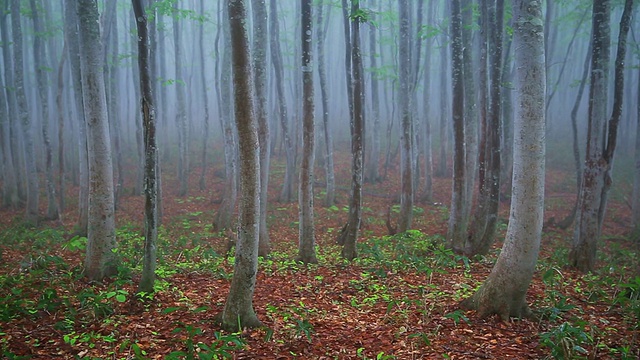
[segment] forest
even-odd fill
[[[0,0],[0,359],[639,359],[640,353],[640,25],[636,0]]]

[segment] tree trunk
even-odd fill
[[[92,281],[99,281],[117,272],[116,263],[116,257],[113,251],[116,247],[115,228],[113,176],[111,150],[107,112],[104,76],[102,70],[102,47],[100,37],[100,28],[96,26],[99,17],[97,3],[91,0],[78,0],[77,7],[79,22],[80,46],[83,50],[81,54],[81,66],[85,116],[87,123],[87,127],[89,163],[89,216],[88,239],[85,262],[85,275]]]
[[[252,0],[253,28],[253,58],[256,96],[255,107],[258,124],[258,133],[260,148],[260,199],[259,203],[260,207],[259,256],[267,256],[270,252],[270,241],[267,223],[268,182],[269,178],[271,141],[270,132],[267,116],[267,95],[266,91],[267,75],[267,13],[265,0]]]
[[[179,183],[178,196],[182,197],[187,195],[188,187],[188,135],[186,107],[186,83],[183,71],[183,64],[181,32],[181,21],[177,13],[173,15],[173,32],[175,52],[175,73],[176,79],[175,83],[177,103],[176,116],[176,122],[178,137],[178,147],[179,151],[178,166],[178,173]],[[179,11],[175,7],[174,11]]]
[[[45,33],[44,25],[39,10],[40,4],[34,0],[30,0],[31,15],[34,25],[34,36],[33,49],[35,71],[38,91],[37,93],[41,108],[41,123],[42,137],[44,145],[45,159],[45,187],[47,195],[47,220],[58,220],[60,216],[60,211],[56,194],[53,172],[53,151],[49,134],[50,118],[50,108],[48,92],[49,83],[48,70],[50,67],[46,62],[47,54],[43,37]]]
[[[324,144],[324,163],[326,182],[326,192],[324,204],[327,208],[335,204],[335,180],[333,154],[333,139],[329,122],[329,106],[327,88],[326,84],[327,80],[324,49],[325,37],[323,18],[323,9],[325,7],[321,4],[316,8],[318,9],[317,20],[317,53],[318,73],[321,96]]]
[[[634,227],[633,231],[637,234],[640,234],[640,67],[638,73],[638,86],[637,91],[636,114],[636,123],[635,154],[634,179],[632,201],[632,223]],[[640,237],[636,234],[636,241],[640,240]]]
[[[35,149],[31,126],[30,115],[24,87],[24,72],[23,68],[24,64],[22,34],[22,30],[20,22],[20,0],[11,0],[11,10],[14,65],[14,85],[17,103],[18,118],[21,120],[23,133],[25,165],[26,165],[27,200],[25,216],[25,222],[30,223],[37,224],[39,219],[38,211],[39,203],[39,186],[35,155]]]
[[[624,83],[624,62],[626,50],[626,41],[632,9],[633,0],[626,0],[621,20],[615,66],[613,111],[607,125],[606,115],[608,84],[606,75],[609,69],[610,27],[610,4],[608,0],[595,0],[593,8],[593,18],[590,101],[586,158],[578,205],[578,211],[572,247],[569,254],[569,264],[583,272],[593,271],[595,267],[597,245],[601,232],[607,200],[607,194],[612,182],[611,172],[617,140],[618,126],[622,111]]]
[[[412,224],[413,194],[413,144],[413,136],[411,110],[412,106],[411,102],[412,98],[410,85],[411,79],[411,65],[409,33],[410,29],[410,20],[409,5],[407,0],[398,0],[398,6],[400,25],[398,51],[399,92],[398,96],[399,104],[398,104],[401,117],[401,185],[400,212],[398,220],[398,232],[404,232],[410,229]]]
[[[222,67],[220,75],[220,94],[221,102],[220,111],[223,128],[225,167],[225,189],[222,201],[215,216],[213,227],[214,231],[228,230],[234,227],[232,218],[234,213],[238,195],[237,180],[236,132],[232,118],[231,75],[232,67],[230,55],[231,49],[230,36],[228,32],[228,16],[226,8],[220,10],[225,12],[222,23],[225,30],[224,43],[224,50],[221,57],[222,61]]]
[[[57,73],[57,80],[56,103],[58,114],[58,170],[59,174],[58,185],[59,205],[61,213],[64,212],[65,206],[66,183],[65,164],[65,145],[64,135],[65,127],[65,120],[63,100],[64,82],[64,76],[65,72],[64,66],[67,56],[67,43],[65,42],[58,66]]]
[[[370,84],[371,94],[371,112],[370,117],[373,125],[371,132],[367,161],[365,165],[366,168],[365,181],[375,183],[381,181],[379,169],[380,149],[380,116],[379,75],[376,73],[377,69],[377,56],[380,56],[377,52],[376,29],[372,25],[369,29],[369,53],[370,51],[369,62],[370,68],[375,70],[371,72]],[[375,21],[375,15],[372,13],[372,21]],[[376,4],[374,3],[372,7]]]
[[[142,0],[132,0],[132,4],[137,27],[138,51],[138,65],[140,76],[141,109],[144,133],[145,165],[144,187],[145,199],[145,234],[143,268],[139,285],[139,291],[150,293],[154,290],[156,259],[156,247],[158,232],[157,196],[158,192],[157,173],[158,152],[157,148],[155,108],[153,98],[153,86],[149,68],[150,58],[148,39],[147,16],[144,11]]]
[[[525,299],[527,290],[534,272],[539,250],[544,210],[545,130],[544,112],[545,84],[544,51],[541,2],[532,0],[513,0],[514,29],[514,44],[517,49],[516,56],[518,104],[515,122],[513,191],[513,198],[511,203],[510,218],[504,245],[496,263],[487,279],[475,294],[461,303],[462,307],[476,309],[480,317],[497,314],[505,321],[511,316],[518,317],[530,315],[530,310]]]
[[[200,69],[201,76],[202,78],[200,82],[202,94],[203,104],[202,103],[204,114],[203,122],[204,130],[203,128],[201,161],[201,173],[199,183],[200,190],[205,190],[206,186],[207,160],[207,153],[209,133],[210,124],[209,115],[209,105],[207,84],[205,74],[206,73],[205,62],[204,33],[204,21],[198,25],[198,38]],[[200,5],[200,15],[206,17],[204,7],[205,2],[201,0]]]
[[[293,200],[294,190],[295,166],[295,150],[290,134],[285,91],[284,90],[284,74],[282,60],[282,54],[280,44],[277,5],[277,1],[271,0],[269,17],[270,21],[270,41],[271,59],[274,67],[276,94],[276,100],[282,132],[282,137],[285,149],[286,165],[282,190],[279,197],[279,201],[283,203],[288,203]]]
[[[436,172],[436,176],[443,177],[448,177],[447,156],[447,150],[449,138],[447,134],[447,128],[449,109],[449,101],[447,91],[440,91],[440,103],[439,150],[439,157],[438,166]],[[444,31],[441,36],[440,51],[441,64],[440,79],[440,85],[441,89],[445,89],[447,84],[447,69],[449,64],[448,55],[448,46],[445,45],[448,41],[447,35]],[[444,17],[448,16],[450,12],[449,8],[451,4],[448,0],[445,4]]]
[[[303,145],[303,152],[301,161],[299,199],[299,249],[297,260],[306,263],[317,263],[315,248],[313,176],[315,147],[314,134],[314,106],[313,69],[311,65],[312,53],[312,23],[311,0],[301,0],[301,31],[302,61],[301,65],[303,93],[303,129],[302,133]]]
[[[357,258],[357,247],[356,247],[362,215],[362,198],[364,155],[365,121],[364,106],[364,85],[362,59],[360,49],[360,22],[363,20],[356,14],[359,14],[359,1],[352,1],[351,14],[351,32],[350,30],[352,48],[351,52],[353,98],[352,102],[353,106],[352,117],[350,124],[352,161],[352,169],[351,194],[349,208],[349,215],[347,223],[341,236],[340,242],[344,244],[341,254],[344,259],[351,260]]]
[[[452,113],[454,132],[454,166],[452,193],[447,238],[450,247],[457,252],[463,251],[467,235],[467,225],[468,219],[465,215],[466,184],[465,179],[466,163],[465,159],[464,114],[465,100],[464,95],[464,76],[461,23],[460,0],[451,0],[451,15],[452,83]]]
[[[69,0],[65,0],[65,41],[68,42],[69,60],[72,78],[72,84],[76,114],[78,121],[79,186],[78,207],[78,220],[76,232],[77,236],[88,236],[89,210],[89,172],[87,134],[87,125],[83,105],[83,92],[80,59],[80,49],[79,40],[77,6],[75,1]]]
[[[253,307],[253,296],[255,287],[258,263],[260,196],[260,170],[258,125],[254,110],[254,89],[250,59],[248,35],[244,26],[247,19],[244,0],[229,0],[228,11],[232,48],[235,116],[239,142],[240,172],[240,182],[241,192],[238,237],[235,256],[234,273],[223,311],[218,318],[223,328],[228,331],[238,331],[246,327],[258,327],[262,325],[258,319]]]
[[[18,206],[18,189],[17,180],[15,174],[16,170],[14,165],[12,152],[16,150],[11,148],[11,118],[9,114],[8,104],[9,96],[5,95],[5,88],[10,87],[4,81],[0,72],[0,132],[2,141],[2,145],[0,149],[2,153],[3,173],[3,189],[1,206],[14,208]],[[5,22],[4,16],[0,15],[2,22]],[[7,53],[7,48],[3,48],[3,53]],[[0,28],[0,32],[5,30]]]
[[[432,147],[431,114],[431,70],[432,54],[434,47],[433,37],[427,37],[426,53],[424,59],[423,100],[424,132],[423,134],[424,138],[422,146],[425,160],[424,171],[425,183],[421,200],[430,204],[433,200],[433,158]],[[435,2],[430,2],[428,10],[427,23],[434,24],[434,12]]]

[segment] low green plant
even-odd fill
[[[233,358],[233,352],[243,349],[247,342],[241,337],[239,333],[224,334],[218,331],[214,332],[214,341],[209,344],[201,342],[195,342],[195,337],[203,334],[202,329],[186,324],[181,323],[179,327],[174,330],[173,333],[186,333],[187,337],[185,341],[186,350],[182,351],[173,351],[164,358],[170,360],[185,359],[190,360],[194,359],[205,360],[230,359]]]
[[[560,326],[554,328],[549,331],[540,334],[540,344],[544,347],[549,348],[551,352],[550,357],[557,360],[585,359],[588,353],[585,347],[593,343],[593,337],[585,331],[584,324],[579,323],[575,326],[564,321]]]

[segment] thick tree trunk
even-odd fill
[[[513,0],[514,29],[514,42],[517,49],[516,56],[518,104],[515,122],[513,192],[508,229],[504,245],[496,263],[487,279],[478,291],[471,297],[462,302],[462,307],[476,309],[480,317],[497,314],[505,321],[511,316],[518,317],[530,315],[530,310],[525,299],[528,287],[534,272],[539,250],[544,210],[545,130],[544,111],[545,87],[544,52],[541,2],[533,0]]]
[[[11,11],[14,64],[14,85],[17,103],[18,118],[21,120],[23,132],[24,152],[26,172],[27,198],[25,217],[25,221],[29,223],[37,224],[39,217],[38,211],[39,203],[39,184],[35,156],[35,149],[27,100],[24,87],[24,72],[23,68],[24,64],[22,34],[22,30],[20,22],[20,0],[11,0]]]
[[[270,241],[267,223],[268,189],[268,182],[269,178],[271,141],[270,132],[267,116],[267,95],[266,91],[267,77],[267,13],[265,0],[252,0],[253,28],[253,58],[256,96],[255,107],[258,126],[258,133],[260,148],[260,207],[259,256],[267,256],[270,252]]]
[[[91,0],[78,0],[77,7],[79,22],[80,46],[83,50],[81,54],[81,66],[85,116],[87,123],[90,186],[89,191],[89,215],[88,238],[84,271],[89,280],[98,281],[116,273],[116,257],[113,251],[116,247],[115,228],[113,176],[111,149],[105,90],[105,84],[102,69],[102,47],[100,37],[100,28],[96,26],[99,17],[97,3]]]
[[[18,204],[18,197],[17,180],[15,174],[15,168],[13,162],[13,157],[12,152],[14,151],[11,146],[11,130],[9,112],[7,105],[9,96],[5,96],[5,83],[0,73],[0,133],[2,141],[2,145],[0,149],[2,153],[3,175],[2,200],[1,207],[16,207]],[[0,19],[4,22],[6,19]]]
[[[314,135],[314,103],[313,80],[313,69],[311,65],[312,53],[312,23],[311,0],[301,0],[301,33],[302,61],[301,65],[303,92],[303,129],[302,133],[303,145],[303,152],[301,161],[299,199],[299,248],[297,260],[306,263],[317,263],[315,247],[313,178],[315,146]]]
[[[398,52],[399,60],[399,92],[398,96],[401,119],[401,183],[400,212],[398,220],[398,232],[404,232],[410,229],[412,224],[413,194],[413,143],[413,138],[411,110],[412,105],[411,102],[412,98],[410,85],[411,77],[411,71],[410,44],[409,40],[410,22],[409,5],[407,0],[398,0],[398,7],[400,23]]]
[[[465,159],[464,114],[465,101],[464,94],[464,75],[462,43],[460,0],[451,0],[451,19],[452,79],[452,113],[454,132],[454,164],[452,192],[447,238],[448,244],[454,251],[459,252],[463,251],[467,235],[468,218],[465,214],[466,183],[465,178],[466,163]]]
[[[156,125],[155,110],[153,98],[153,86],[149,68],[150,58],[148,39],[147,16],[144,11],[142,0],[132,0],[132,4],[137,27],[138,51],[138,65],[140,76],[141,109],[144,133],[145,165],[144,187],[145,199],[145,234],[143,268],[139,285],[139,290],[149,293],[154,291],[156,260],[156,247],[158,232],[157,198],[158,192],[157,171],[158,153],[156,135]]]
[[[262,325],[258,319],[253,307],[253,296],[255,287],[258,263],[260,196],[260,170],[258,124],[254,110],[254,89],[250,59],[248,35],[245,28],[247,18],[244,0],[229,0],[228,11],[232,47],[235,115],[239,141],[240,175],[241,192],[238,237],[235,256],[234,273],[223,311],[218,318],[223,328],[229,331],[238,331],[246,327],[258,327]]]

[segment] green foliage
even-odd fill
[[[550,349],[552,358],[557,360],[578,359],[585,359],[589,352],[584,348],[593,342],[592,336],[585,331],[585,324],[581,323],[574,326],[566,322],[554,328],[547,332],[540,334],[540,342],[542,346]]]
[[[458,309],[452,312],[445,314],[445,316],[444,317],[448,319],[452,319],[457,326],[461,321],[463,321],[468,324],[469,323],[469,319],[465,315],[463,310]]]
[[[168,354],[164,359],[185,359],[189,360],[196,359],[204,360],[223,359],[229,359],[233,358],[233,352],[243,349],[246,344],[245,340],[240,335],[240,333],[224,334],[218,331],[214,332],[214,341],[210,344],[206,344],[202,342],[196,342],[196,337],[204,334],[202,329],[188,324],[180,323],[180,327],[173,330],[173,334],[185,334],[187,338],[183,341],[186,349],[179,351],[174,351]]]

